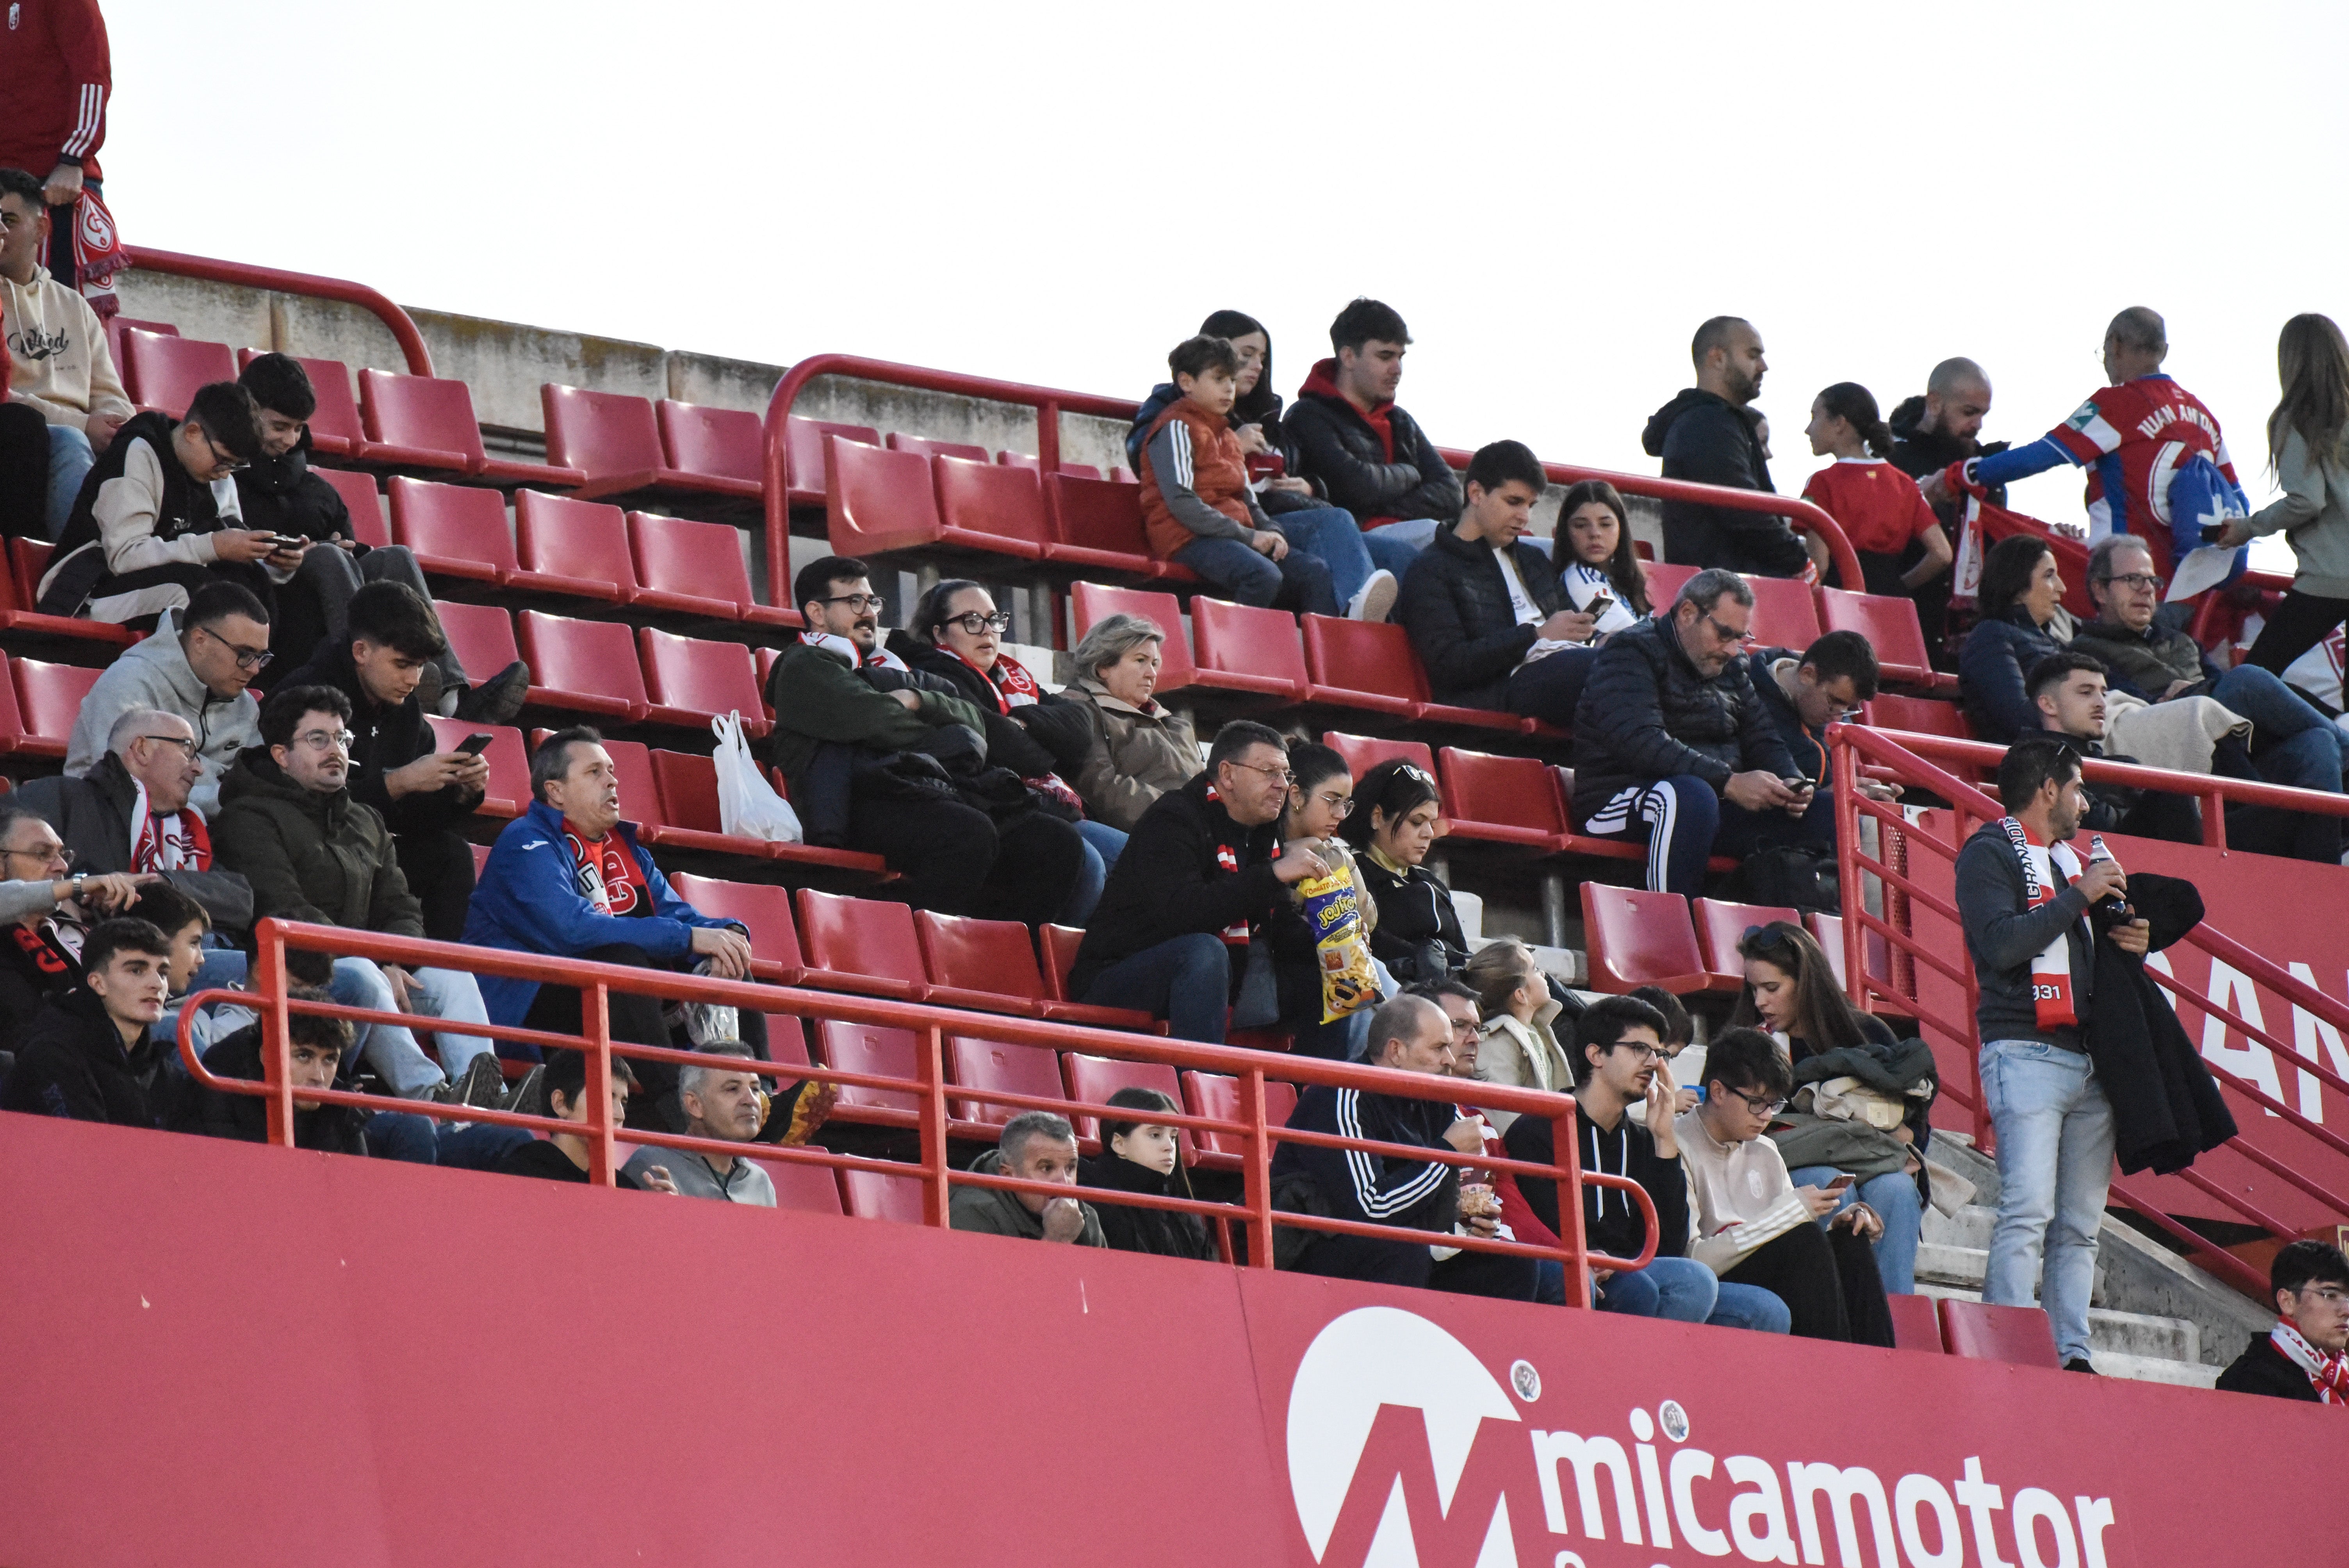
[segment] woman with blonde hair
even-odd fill
[[[1475,1076],[1485,1081],[1563,1093],[1573,1091],[1575,1077],[1568,1056],[1552,1030],[1563,1006],[1552,995],[1546,976],[1525,943],[1511,936],[1486,943],[1471,956],[1459,975],[1476,994],[1483,1024]],[[1515,1117],[1513,1112],[1487,1112],[1495,1126],[1505,1132]]]
[[[2282,327],[2277,349],[2282,397],[2267,425],[2271,466],[2283,495],[2251,516],[2230,523],[2220,543],[2231,548],[2269,533],[2286,532],[2298,564],[2292,587],[2261,632],[2247,662],[2279,676],[2349,618],[2349,341],[2330,316],[2311,313],[2293,316]]]

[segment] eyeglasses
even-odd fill
[[[191,738],[160,735],[141,735],[136,738],[144,741],[149,741],[176,748],[181,750],[189,760],[193,760],[198,754],[196,741]]]
[[[1642,1042],[1626,1040],[1618,1042],[1609,1049],[1636,1052],[1641,1061],[1666,1059],[1667,1054],[1665,1047]]]
[[[1260,765],[1234,760],[1230,765],[1263,773],[1286,788],[1292,783],[1294,776],[1288,768],[1276,765]]]
[[[1734,1090],[1727,1092],[1727,1098],[1742,1100],[1755,1115],[1772,1119],[1784,1110],[1789,1102],[1785,1099],[1759,1097]]]
[[[2335,1286],[2312,1286],[2305,1287],[2302,1295],[2313,1297],[2321,1304],[2329,1308],[2337,1308],[2349,1304],[2349,1293]]]
[[[1710,626],[1717,640],[1742,645],[1754,641],[1753,634],[1749,631],[1733,628],[1723,623],[1709,612],[1701,614],[1701,619]]]
[[[825,597],[820,602],[827,603],[838,603],[847,605],[854,614],[863,614],[871,611],[878,611],[885,603],[882,596],[871,593]]]
[[[257,671],[269,664],[274,655],[267,648],[256,649],[247,648],[227,641],[208,627],[195,628],[232,653],[237,668],[245,671]]]
[[[0,855],[30,859],[40,864],[60,864],[69,867],[76,863],[76,851],[60,844],[52,844],[27,850],[10,850],[0,851]]]
[[[294,737],[295,744],[314,749],[348,751],[356,738],[347,730],[336,731],[310,730]]]
[[[221,447],[213,438],[210,432],[199,426],[198,432],[204,441],[212,457],[213,466],[230,473],[240,471],[248,466],[245,460],[235,457]]]
[[[1350,815],[1355,804],[1352,799],[1349,796],[1331,791],[1309,798],[1318,801],[1341,821]]]
[[[2103,580],[2109,583],[2119,584],[2135,590],[2156,591],[2161,587],[2162,580],[2158,574],[2138,573],[2113,575]]]
[[[992,630],[999,634],[1008,631],[1012,624],[1012,616],[1007,612],[999,611],[988,615],[974,611],[948,618],[939,624],[957,626],[968,635],[977,636],[988,630]]]

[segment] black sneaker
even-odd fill
[[[2086,1357],[2075,1357],[2065,1362],[2064,1367],[2065,1371],[2096,1375],[2090,1359]]]
[[[546,1109],[539,1103],[543,1073],[543,1065],[532,1065],[522,1078],[513,1081],[496,1109],[511,1113],[543,1115],[548,1114]]]
[[[504,1078],[500,1061],[493,1051],[485,1051],[474,1057],[458,1078],[436,1091],[433,1098],[440,1103],[498,1109],[504,1096]]]
[[[525,664],[516,660],[487,682],[473,686],[460,700],[455,717],[469,721],[502,725],[511,724],[523,708],[530,684],[530,671]]]

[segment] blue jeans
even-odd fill
[[[2223,673],[2213,685],[2211,696],[2253,723],[2253,761],[2261,779],[2270,783],[2332,793],[2342,790],[2345,738],[2343,732],[2270,671],[2245,664]],[[2253,807],[2230,810],[2229,828],[2243,830],[2246,848],[2336,863],[2341,852],[2340,819]]]
[[[72,511],[86,476],[94,465],[95,454],[88,436],[82,429],[67,425],[51,424],[48,428],[49,448],[49,477],[47,519],[52,540],[60,534]]]
[[[526,1129],[440,1121],[414,1113],[379,1112],[369,1115],[364,1130],[369,1157],[480,1171],[492,1171],[509,1150],[531,1140],[534,1135]]]
[[[1719,1281],[1709,1268],[1686,1258],[1661,1257],[1637,1274],[1617,1274],[1601,1281],[1603,1290],[1594,1302],[1599,1310],[1781,1334],[1791,1332],[1791,1315],[1783,1301],[1770,1291],[1754,1286]],[[1537,1301],[1564,1306],[1564,1264],[1554,1260],[1541,1261]],[[1701,1294],[1707,1308],[1702,1315],[1689,1315]],[[1691,1271],[1702,1272],[1705,1282],[1698,1282]]]
[[[2113,1111],[2085,1054],[2030,1041],[2000,1038],[1982,1047],[1980,1077],[1997,1137],[1997,1162],[2002,1186],[1983,1287],[1983,1300],[1997,1305],[2045,1306],[2059,1355],[2067,1361],[2089,1357],[2087,1314],[2115,1148]]]
[[[1340,613],[1345,612],[1376,567],[1361,530],[1350,513],[1338,508],[1323,506],[1280,514],[1275,519],[1293,547],[1319,558],[1328,567],[1332,597]]]
[[[1387,523],[1367,531],[1360,531],[1374,566],[1393,573],[1399,581],[1431,542],[1440,523],[1434,519],[1414,519]]]
[[[202,990],[240,986],[246,979],[248,960],[243,951],[207,947],[188,988],[189,995]],[[240,1007],[220,1004],[199,1014],[189,1030],[198,1058],[217,1039],[254,1021],[255,1014]],[[183,1007],[169,1007],[150,1031],[150,1037],[164,1047],[169,1053],[165,1061],[173,1069],[185,1070],[176,1045],[179,1016]]]
[[[1856,1201],[1866,1202],[1883,1222],[1883,1233],[1871,1243],[1885,1291],[1895,1294],[1914,1294],[1914,1271],[1921,1231],[1922,1204],[1913,1175],[1893,1172],[1857,1181],[1844,1191],[1837,1212]],[[1840,1173],[1832,1166],[1816,1166],[1793,1170],[1789,1176],[1795,1186],[1826,1187]],[[1830,1214],[1820,1221],[1823,1226],[1834,1216]]]
[[[1319,557],[1293,546],[1280,562],[1275,562],[1240,540],[1198,539],[1176,551],[1172,559],[1194,571],[1211,590],[1233,602],[1256,607],[1270,607],[1278,599],[1301,613],[1337,615],[1341,608],[1335,597],[1328,564]]]
[[[1084,843],[1084,855],[1071,893],[1061,917],[1061,923],[1081,927],[1086,925],[1105,885],[1106,876],[1123,849],[1128,834],[1110,825],[1082,819],[1074,824]]]
[[[1219,935],[1195,932],[1162,942],[1110,966],[1095,977],[1081,1000],[1091,1005],[1134,1008],[1168,1021],[1173,1037],[1215,1044],[1224,1043],[1229,1006],[1230,958]]]
[[[1766,1288],[1723,1280],[1719,1284],[1715,1306],[1706,1321],[1712,1326],[1742,1328],[1758,1332],[1791,1335],[1791,1313],[1784,1300]]]

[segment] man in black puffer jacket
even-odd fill
[[[1649,890],[1699,894],[1711,852],[1740,855],[1764,845],[1793,841],[1814,795],[1754,687],[1744,659],[1753,612],[1753,589],[1733,572],[1708,569],[1686,583],[1670,612],[1620,632],[1599,652],[1575,717],[1573,819],[1587,834],[1647,841]]]
[[[1982,443],[1978,437],[1992,405],[1992,393],[1986,373],[1976,361],[1956,356],[1938,363],[1930,374],[1925,393],[1904,400],[1892,410],[1887,421],[1894,438],[1890,461],[1904,473],[1921,480],[1971,457],[2006,451],[2008,442]],[[1947,610],[1955,575],[1946,572],[1911,590],[1929,649],[1939,653],[1946,639]],[[1965,498],[1958,496],[1933,508],[1951,541],[1960,539],[1964,525]],[[1920,558],[1923,547],[1914,542],[1899,559],[1899,569],[1905,573]],[[1984,499],[1997,507],[2006,505],[2005,486],[1992,487]]]
[[[1691,346],[1698,384],[1678,394],[1652,416],[1642,436],[1643,449],[1661,459],[1662,478],[1767,492],[1775,490],[1752,404],[1766,369],[1761,340],[1751,325],[1738,317],[1710,318],[1700,327]],[[1662,507],[1666,561],[1675,563],[1783,577],[1799,576],[1812,557],[1783,516],[1669,500]]]
[[[1405,577],[1395,616],[1407,629],[1439,703],[1526,715],[1563,726],[1568,724],[1597,647],[1588,644],[1597,618],[1565,605],[1549,557],[1523,540],[1547,480],[1540,461],[1523,443],[1504,440],[1479,449],[1466,472],[1467,506],[1457,524],[1439,530]]]
[[[1410,335],[1399,313],[1375,300],[1356,299],[1337,318],[1330,328],[1334,357],[1315,364],[1285,422],[1304,477],[1361,525],[1373,564],[1402,578],[1441,525],[1457,517],[1464,500],[1460,481],[1423,430],[1393,402]]]

